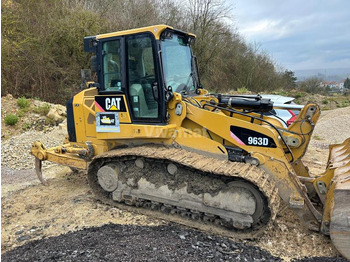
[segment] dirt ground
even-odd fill
[[[147,226],[109,224],[98,228],[89,228],[84,230],[72,232],[54,238],[50,238],[36,242],[31,242],[15,250],[5,253],[2,257],[2,261],[20,261],[25,257],[29,260],[36,260],[39,256],[42,260],[91,261],[214,261],[280,261],[280,259],[257,247],[249,246],[212,235],[205,234],[195,230],[187,229],[183,229],[175,225]],[[31,251],[35,249],[35,253]]]
[[[157,226],[168,226],[168,222],[122,210],[102,204],[95,200],[88,186],[86,177],[83,172],[74,173],[69,168],[56,165],[47,166],[44,171],[45,177],[49,179],[49,186],[43,186],[38,182],[32,167],[18,170],[10,165],[5,165],[2,161],[1,176],[1,195],[2,199],[1,204],[1,250],[2,254],[17,247],[27,244],[34,240],[46,239],[48,237],[57,236],[78,230],[111,224],[152,227]],[[338,255],[328,238],[318,233],[312,232],[304,228],[296,216],[287,208],[282,207],[281,211],[275,220],[273,228],[267,231],[257,240],[246,240],[241,243],[250,246],[255,246],[267,251],[272,255],[287,261],[307,257],[334,257]],[[328,155],[328,144],[334,142],[334,137],[339,143],[344,136],[349,136],[350,116],[350,108],[343,108],[325,112],[321,118],[319,127],[340,124],[345,127],[337,130],[322,131],[316,128],[314,138],[310,144],[309,150],[304,159],[312,174],[323,173]],[[22,136],[22,143],[28,143],[33,138]],[[57,129],[50,130],[44,134],[50,138],[50,132],[57,135]],[[2,148],[6,147],[10,140],[2,140]],[[183,231],[193,232],[188,229],[180,227]]]
[[[166,225],[168,222],[107,206],[96,201],[89,188],[84,173],[74,173],[65,167],[55,166],[46,170],[45,175],[49,178],[50,186],[44,186],[38,183],[33,172],[29,177],[34,180],[19,183],[15,181],[3,186],[2,209],[2,253],[33,240],[38,240],[50,236],[56,236],[81,229],[99,226],[110,223],[124,225],[153,226]],[[337,253],[332,246],[329,239],[320,234],[311,232],[303,228],[298,219],[286,208],[277,218],[272,229],[265,232],[260,239],[252,241],[243,241],[246,245],[257,246],[268,251],[273,255],[286,260],[314,256],[336,256]],[[16,172],[14,176],[22,177],[21,173]]]
[[[348,107],[350,103],[350,95],[338,94],[323,95],[319,94],[311,94],[295,90],[289,94],[285,94],[288,96],[296,97],[295,102],[298,104],[305,104],[309,102],[313,102],[318,104],[321,108],[322,112],[323,111],[331,110],[344,107]]]

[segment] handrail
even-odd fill
[[[278,109],[290,109],[294,110],[292,109],[302,110],[304,107],[304,105],[300,105],[288,104],[278,104],[274,103],[273,106],[273,108]]]

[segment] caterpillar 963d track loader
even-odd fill
[[[87,171],[88,180],[97,197],[106,202],[152,214],[197,228],[214,228],[215,232],[250,238],[256,236],[272,222],[277,214],[281,198],[309,229],[319,231],[331,237],[335,246],[346,257],[350,259],[350,139],[330,147],[329,161],[326,171],[318,176],[312,178],[301,159],[305,154],[314,128],[320,114],[320,109],[316,104],[310,103],[303,107],[294,105],[277,105],[258,95],[240,96],[208,93],[201,85],[198,74],[196,59],[190,48],[195,36],[163,24],[143,28],[93,36],[84,38],[84,50],[95,54],[92,58],[92,67],[96,70],[98,82],[86,82],[86,88],[67,102],[67,120],[68,138],[63,145],[47,149],[39,142],[34,143],[31,151],[36,159],[36,168],[39,179],[45,184],[41,171],[41,162],[47,160]],[[300,110],[298,119],[287,128],[277,118],[264,114],[275,108]]]

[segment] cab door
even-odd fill
[[[121,134],[121,125],[131,123],[131,119],[127,104],[128,104],[125,83],[126,85],[125,68],[125,58],[124,37],[114,37],[112,38],[101,39],[98,44],[97,52],[98,56],[98,79],[99,85],[98,94],[94,96],[93,107],[92,109],[95,111],[95,126],[94,131],[91,130],[86,132],[95,132],[96,137],[100,139],[117,138],[122,137],[126,135]]]
[[[98,52],[100,55],[99,60],[98,73],[100,86],[98,95],[95,96],[96,126],[96,137],[100,139],[129,138],[135,135],[140,136],[144,135],[141,129],[139,129],[140,125],[163,125],[165,122],[165,109],[164,92],[160,87],[161,80],[159,72],[159,66],[155,39],[153,35],[149,33],[140,33],[142,34],[130,35],[108,39],[104,39],[99,43]],[[137,132],[133,129],[137,128]]]
[[[149,33],[143,33],[141,34],[131,35],[126,37],[126,45],[127,82],[127,90],[128,100],[130,101],[129,108],[133,123],[141,123],[145,124],[152,123],[161,123],[165,116],[164,108],[163,91],[160,87],[161,79],[160,80],[158,57],[157,59],[156,43],[153,35]]]

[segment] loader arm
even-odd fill
[[[297,178],[300,176],[309,176],[305,169],[299,168],[294,170],[293,166],[302,165],[300,159],[306,150],[312,134],[313,128],[319,116],[320,112],[318,106],[314,104],[307,104],[300,113],[297,123],[287,129],[270,125],[267,117],[262,118],[257,114],[247,114],[240,111],[229,108],[217,107],[212,104],[203,104],[204,108],[211,108],[211,110],[206,110],[191,103],[187,103],[187,115],[183,122],[182,126],[189,130],[205,130],[204,135],[209,140],[216,140],[225,151],[226,149],[229,159],[231,155],[233,161],[239,159],[259,166],[268,172],[278,187],[280,196],[299,216],[308,227],[317,231],[323,215],[313,206],[307,194],[307,190],[302,182]],[[249,145],[249,134],[258,140],[261,138],[267,140],[266,145],[258,145],[259,141],[254,146],[254,141]],[[213,111],[214,108],[221,111],[234,111],[233,115]],[[179,141],[179,143],[184,143],[184,141]],[[302,169],[303,173],[299,174]]]

